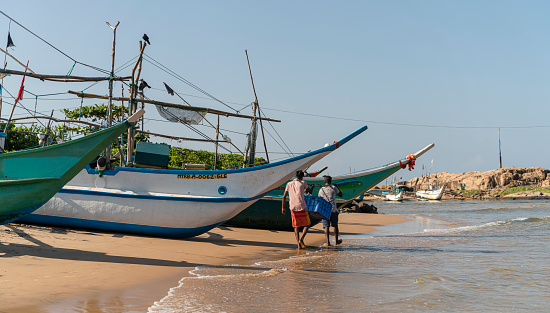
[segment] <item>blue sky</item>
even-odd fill
[[[117,31],[116,68],[138,55],[138,39],[145,33],[152,39],[145,54],[239,111],[254,100],[244,50],[248,50],[260,105],[268,116],[283,121],[272,125],[294,153],[312,150],[339,139],[363,125],[370,126],[365,133],[311,168],[329,167],[328,173],[335,175],[382,165],[404,157],[431,143],[437,146],[417,161],[417,170],[397,172],[404,180],[421,175],[420,168],[434,160],[432,172],[452,172],[483,171],[498,168],[498,130],[501,126],[503,166],[549,168],[547,139],[550,132],[549,109],[550,64],[549,27],[550,4],[544,1],[177,1],[96,1],[83,3],[71,1],[14,1],[2,5],[2,11],[76,60],[105,69],[110,69],[112,32],[104,22],[121,23]],[[17,47],[9,52],[22,61],[30,60],[30,68],[39,73],[66,74],[74,63],[12,22],[11,35]],[[148,98],[182,103],[162,90],[164,81],[186,97],[190,104],[231,111],[147,62],[141,76],[154,88],[146,91]],[[81,101],[70,94],[35,98],[26,93],[23,105],[48,115],[55,108],[55,115],[61,117],[60,108],[77,108]],[[184,126],[162,122],[154,107],[147,107],[146,130],[190,138],[194,135]],[[27,78],[26,89],[37,95],[86,89],[90,84],[47,83]],[[222,118],[221,127],[238,133],[226,132],[241,149],[250,126],[247,120]],[[266,133],[271,159],[286,158],[282,148]],[[13,96],[18,92],[20,77],[5,78],[4,85]],[[169,142],[173,146],[213,150],[212,144]],[[77,64],[72,75],[95,76],[101,74]],[[99,83],[86,91],[106,95],[107,83]],[[8,31],[8,19],[0,15],[0,37]],[[7,117],[12,99],[5,99],[1,117]],[[8,68],[21,70],[20,66],[8,60]],[[215,131],[201,126],[200,130],[213,136]],[[115,95],[120,96],[121,85],[116,84]],[[278,136],[269,125],[266,129],[274,137]],[[16,109],[16,116],[28,115],[22,110]],[[129,75],[130,67],[118,74]],[[250,114],[250,108],[244,108],[242,114]],[[99,102],[87,99],[85,105]]]

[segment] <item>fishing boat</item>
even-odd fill
[[[415,194],[416,194],[417,198],[421,200],[439,200],[443,197],[443,192],[446,186],[446,183],[444,183],[443,186],[437,189],[429,190],[417,190]]]
[[[140,110],[126,121],[110,127],[91,133],[79,138],[42,147],[0,154],[0,224],[4,224],[15,220],[34,211],[50,199],[67,183],[74,177],[97,155],[138,120],[143,115],[144,111]]]
[[[394,193],[388,193],[380,195],[374,195],[374,197],[381,200],[390,201],[402,201],[403,199],[404,194],[403,190],[398,191],[400,192]]]
[[[417,152],[410,157],[381,166],[375,168],[349,174],[341,175],[332,177],[333,184],[337,185],[342,192],[342,197],[337,199],[338,206],[342,207],[346,205],[362,195],[377,184],[401,169],[405,168],[412,161],[421,156],[435,146],[431,144]],[[292,230],[290,214],[282,215],[281,207],[282,196],[286,183],[271,191],[264,197],[250,206],[226,223],[228,225],[240,227],[264,229],[277,230]],[[320,187],[324,185],[324,179],[321,177],[304,177],[304,181],[315,186]],[[321,220],[316,219],[312,219],[312,223],[317,223]],[[314,194],[319,189],[315,188]]]
[[[227,221],[246,208],[263,197],[266,193],[290,179],[298,169],[305,169],[346,143],[366,130],[368,126],[364,126],[337,142],[314,151],[277,162],[253,167],[227,170],[176,170],[145,168],[117,167],[112,170],[105,170],[101,177],[98,170],[88,167],[82,171],[49,201],[34,213],[25,216],[19,221],[39,224],[67,227],[82,227],[91,229],[165,237],[183,238],[197,236]]]

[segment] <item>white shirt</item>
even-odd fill
[[[332,208],[331,212],[338,212],[337,206],[336,203],[336,197],[337,195],[340,191],[336,186],[332,185],[330,186],[325,186],[321,187],[319,191],[318,196],[323,198],[324,199],[328,202],[332,204]]]

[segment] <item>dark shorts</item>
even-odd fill
[[[334,227],[338,227],[338,217],[339,213],[337,212],[331,212],[330,220],[323,219],[322,221],[323,225],[323,228],[330,227],[330,226]]]

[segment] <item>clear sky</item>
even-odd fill
[[[549,108],[550,96],[550,3],[545,1],[177,1],[19,1],[4,2],[0,10],[74,59],[105,69],[110,69],[112,32],[104,22],[120,23],[117,32],[116,68],[138,55],[138,41],[145,32],[152,42],[144,52],[150,57],[243,114],[252,113],[246,106],[254,100],[244,50],[248,50],[260,106],[265,114],[283,122],[272,124],[292,152],[307,152],[339,139],[361,126],[368,125],[369,130],[313,167],[329,166],[328,173],[336,175],[379,166],[404,157],[432,143],[437,146],[417,161],[416,171],[398,171],[398,176],[406,179],[421,175],[422,163],[428,167],[433,158],[432,172],[452,172],[483,171],[498,168],[498,127],[501,131],[503,166],[550,168],[548,139],[550,132]],[[37,73],[66,74],[75,63],[12,22],[11,35],[16,46],[10,52]],[[183,95],[193,105],[233,111],[145,61],[142,76],[153,88],[146,90],[146,96],[154,100],[182,102],[163,91],[163,81]],[[47,115],[55,108],[55,116],[61,117],[60,108],[78,108],[81,99],[68,95],[36,97],[26,93],[22,104]],[[154,107],[148,106],[145,128],[150,131],[187,137],[195,136],[185,126],[161,121]],[[51,83],[27,78],[26,90],[38,95],[85,89],[92,84]],[[238,133],[226,132],[241,149],[250,126],[248,120],[221,118],[221,127]],[[269,133],[266,139],[272,159],[285,158],[284,149],[270,137],[278,137],[271,125],[264,125]],[[12,76],[4,79],[4,86],[16,96],[21,78]],[[170,145],[212,150],[214,145],[169,141]],[[72,75],[95,76],[102,74],[77,64]],[[9,20],[0,14],[0,41],[7,37]],[[85,91],[107,95],[107,83],[100,83]],[[7,117],[13,100],[5,95],[1,117]],[[214,137],[214,130],[198,125],[201,131]],[[8,68],[22,70],[21,66],[8,59]],[[106,102],[86,99],[84,105]],[[118,75],[129,75],[131,68],[125,68]],[[120,97],[121,85],[116,84],[115,95]],[[18,107],[16,116],[29,115]]]

